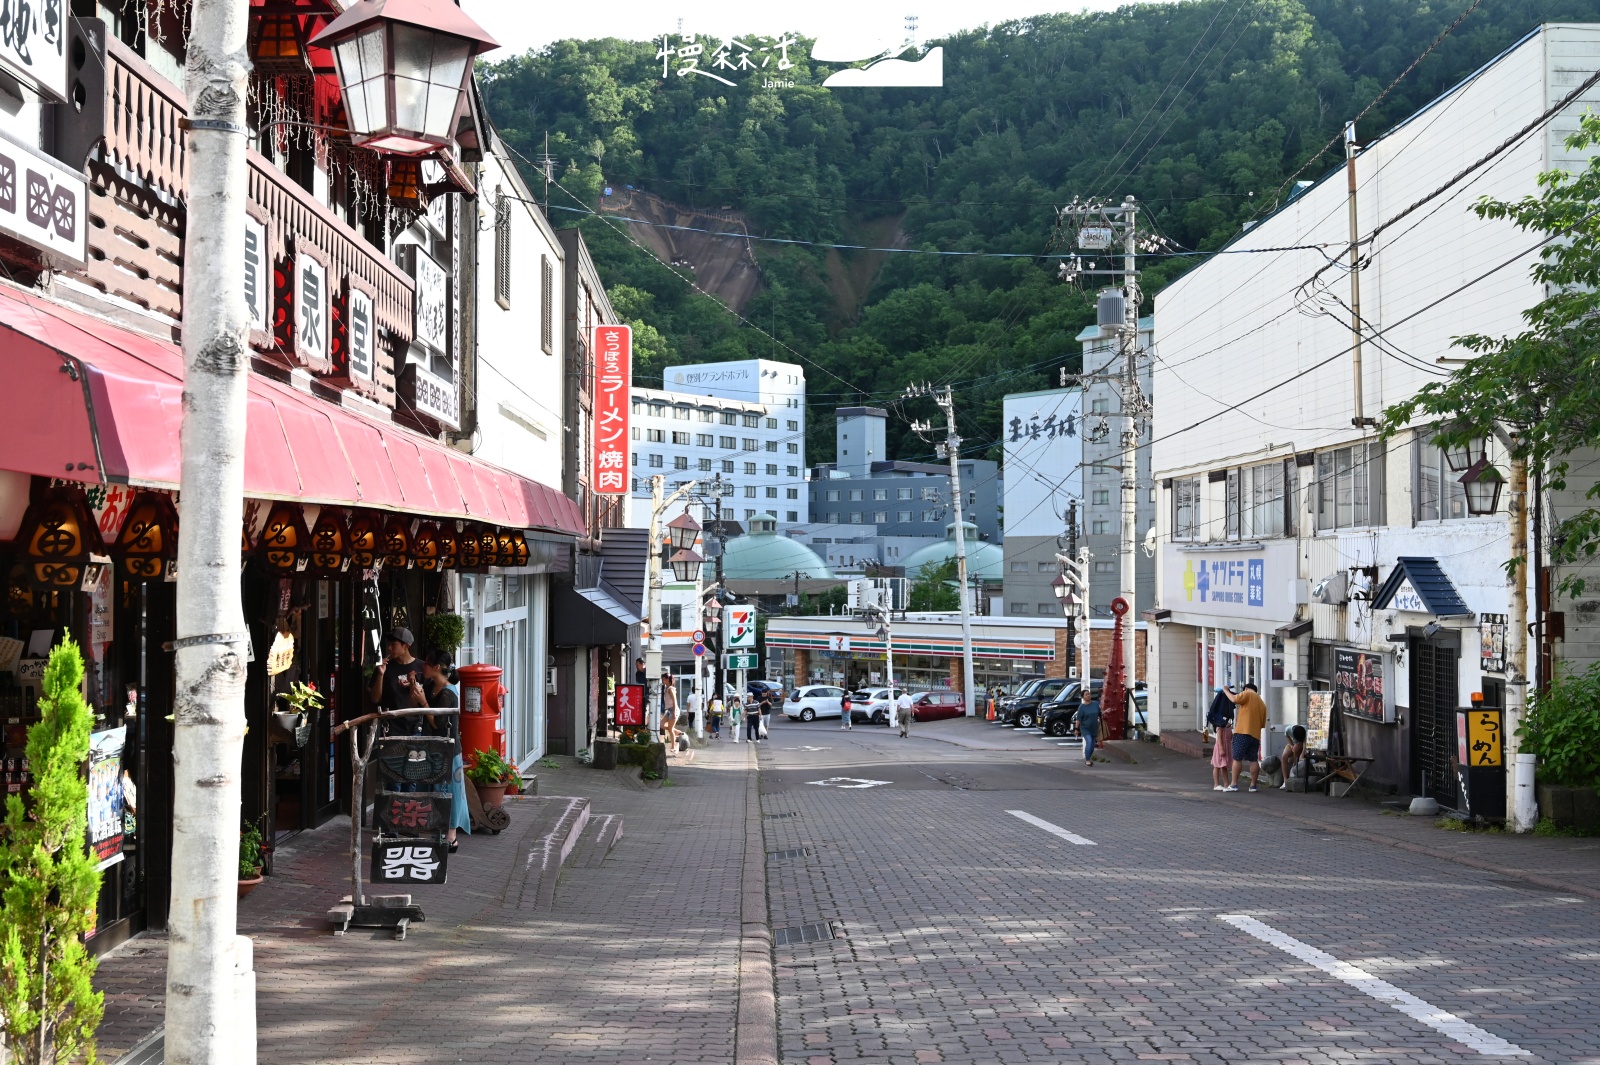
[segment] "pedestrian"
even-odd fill
[[[840,726],[841,730],[849,730],[853,729],[853,716],[851,698],[849,692],[842,698],[841,709],[842,722]]]
[[[713,739],[720,739],[720,731],[724,709],[724,703],[720,697],[713,695],[709,709],[710,722]]]
[[[770,693],[764,690],[759,699],[758,707],[760,719],[759,733],[762,738],[767,734],[773,708]]]
[[[908,737],[910,725],[914,716],[914,712],[912,704],[912,699],[909,692],[902,690],[899,694],[896,704],[897,714],[899,722],[899,735],[903,738]]]
[[[668,672],[661,675],[662,699],[661,731],[666,738],[670,749],[676,749],[678,736],[677,724],[678,702],[677,692],[672,677]]]
[[[753,704],[746,707],[746,715],[747,739],[756,743],[760,743],[760,730],[762,718],[759,706]]]
[[[451,799],[451,821],[447,835],[448,850],[453,853],[458,850],[458,829],[471,834],[471,820],[465,788],[464,765],[460,739],[458,715],[430,716],[427,720],[431,733],[454,739],[450,787]],[[435,648],[423,661],[423,683],[413,690],[413,706],[437,709],[459,709],[459,677],[449,652]]]
[[[647,684],[647,677],[645,660],[642,656],[636,659],[634,670],[634,682],[639,685],[643,685]]]
[[[1296,724],[1287,730],[1285,747],[1280,756],[1280,765],[1284,780],[1279,785],[1279,790],[1287,790],[1289,778],[1293,769],[1305,755],[1307,736],[1306,727]]]
[[[1085,702],[1081,702],[1075,716],[1075,721],[1084,744],[1085,766],[1092,766],[1094,751],[1098,741],[1101,718],[1101,704],[1097,697]]]
[[[686,723],[685,728],[694,730],[697,734],[701,732],[700,717],[700,694],[696,691],[691,691],[686,698]]]
[[[1213,771],[1213,791],[1224,791],[1230,780],[1229,770],[1232,764],[1232,754],[1233,724],[1235,713],[1233,704],[1219,689],[1207,714],[1206,723],[1213,731],[1215,737],[1211,759]]]
[[[1260,772],[1261,733],[1265,726],[1267,710],[1255,684],[1247,683],[1237,695],[1228,687],[1223,688],[1224,693],[1236,708],[1233,736],[1231,741],[1232,767],[1231,783],[1223,790],[1237,793],[1242,770],[1248,766],[1250,774],[1249,792],[1254,793],[1259,790],[1257,784]]]
[[[743,716],[741,703],[737,694],[730,692],[726,705],[730,720],[731,735],[734,742],[741,742],[741,723]]]
[[[415,706],[414,692],[422,686],[423,663],[412,656],[410,646],[414,640],[410,630],[402,626],[390,629],[383,637],[384,658],[377,664],[368,693],[380,711],[392,711]],[[420,732],[422,728],[422,718],[403,718],[394,726],[393,734],[405,735]]]

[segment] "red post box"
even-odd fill
[[[464,762],[469,766],[476,764],[475,752],[479,750],[494,750],[505,758],[505,732],[499,725],[502,704],[509,691],[501,682],[503,672],[500,667],[481,663],[460,666],[457,671],[460,676],[461,702],[460,730]]]

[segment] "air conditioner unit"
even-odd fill
[[[1339,571],[1315,582],[1310,589],[1311,601],[1319,604],[1332,606],[1346,604],[1349,600],[1349,581],[1348,572]]]

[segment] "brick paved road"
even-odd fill
[[[776,947],[781,1060],[787,1063],[1100,1061],[1463,1062],[1484,1055],[1218,918],[1245,913],[1530,1053],[1517,1060],[1600,1063],[1600,905],[1441,860],[1253,812],[1250,804],[1284,803],[1288,796],[1155,791],[1133,786],[1141,767],[1081,766],[1059,757],[957,747],[935,739],[781,723],[760,752],[767,851],[810,851],[768,861],[768,886],[776,928],[831,920],[843,938]],[[1076,846],[1012,815],[1020,810],[1096,842]],[[856,790],[808,783],[838,776],[890,782]]]

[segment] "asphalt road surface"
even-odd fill
[[[1458,1062],[1495,1058],[1600,1064],[1600,904],[1390,846],[1297,826],[1250,808],[1287,799],[1279,793],[1180,795],[1134,786],[1139,766],[1083,765],[1079,752],[1034,742],[1012,750],[978,750],[878,729],[777,720],[760,751],[760,787],[775,954],[780,1052],[784,1063],[1109,1061]]]

